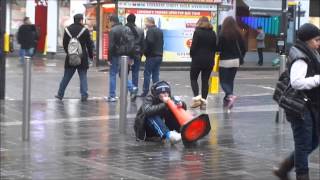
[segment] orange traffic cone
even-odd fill
[[[182,107],[178,107],[172,100],[168,100],[167,104],[169,108],[176,118],[181,127],[181,131],[182,141],[185,143],[190,143],[194,142],[203,137],[209,133],[211,128],[209,118],[207,114],[202,114],[196,117],[194,117],[189,113],[185,111]]]

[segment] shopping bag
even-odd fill
[[[219,91],[219,76],[211,76],[210,79],[209,89],[209,93],[213,94],[217,94]]]
[[[214,59],[215,64],[214,62],[213,72],[218,72],[219,68],[220,54],[218,53],[216,53]]]

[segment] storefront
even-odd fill
[[[108,34],[110,30],[109,18],[111,14],[117,13],[121,22],[125,25],[127,15],[133,12],[136,16],[136,25],[144,29],[144,19],[150,16],[154,17],[157,26],[162,29],[164,36],[164,56],[163,60],[167,62],[190,62],[191,60],[189,54],[193,34],[197,20],[202,16],[205,16],[209,18],[215,30],[217,29],[218,14],[217,9],[218,3],[223,2],[220,0],[172,0],[168,2],[168,0],[160,0],[152,2],[148,1],[127,1],[119,0],[116,4],[111,1],[103,1],[100,5],[100,25],[99,29],[100,31],[99,35],[100,39],[99,46],[99,59],[105,62],[108,58]],[[97,3],[89,5],[86,5],[87,9],[86,13],[89,26],[96,26],[96,14],[94,13]]]

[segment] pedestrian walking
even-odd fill
[[[257,42],[257,50],[259,59],[258,64],[260,66],[264,65],[263,64],[263,49],[265,48],[265,44],[264,40],[265,38],[265,34],[261,26],[260,26],[257,28],[258,34],[256,38]]]
[[[163,38],[163,33],[157,26],[156,28],[155,22],[153,17],[147,17],[145,20],[145,24],[147,29],[146,36],[144,44],[144,49],[145,49],[144,53],[146,57],[144,73],[144,77],[143,90],[142,94],[139,96],[144,97],[148,94],[149,90],[150,83],[151,77],[152,75],[152,82],[155,83],[159,81],[160,66],[162,62],[163,50],[164,41]]]
[[[35,49],[37,45],[38,37],[38,33],[36,28],[34,24],[32,24],[29,17],[25,17],[23,21],[23,24],[19,27],[17,35],[17,39],[19,44],[21,45],[20,48],[19,52],[20,60],[20,64],[23,64],[24,62],[24,56],[28,56],[32,57],[34,55]]]
[[[127,22],[126,26],[128,26],[131,30],[133,34],[135,39],[134,48],[134,52],[133,57],[131,57],[133,60],[133,65],[131,66],[132,78],[132,82],[135,87],[139,87],[138,85],[139,77],[139,73],[141,61],[141,58],[143,54],[144,35],[144,30],[138,27],[137,27],[135,23],[136,17],[134,14],[129,14],[127,17]],[[131,99],[134,100],[135,97],[133,95],[134,95],[133,93]]]
[[[225,95],[223,100],[223,104],[225,108],[231,109],[237,97],[233,94],[234,86],[234,81],[239,65],[243,64],[243,59],[245,55],[246,51],[244,40],[241,33],[239,28],[234,18],[230,16],[225,18],[223,22],[221,32],[219,35],[218,50],[220,53],[220,58],[219,71],[220,83],[222,88],[225,93]]]
[[[179,106],[186,109],[186,105],[183,101],[177,100],[172,96],[171,91],[170,85],[165,81],[159,81],[152,85],[151,90],[151,94],[146,97],[143,103],[139,109],[136,116],[134,124],[134,129],[137,140],[168,141],[172,144],[174,144],[181,141],[180,126],[177,120],[174,115],[167,106],[168,99],[172,99]]]
[[[109,55],[108,54],[110,67],[109,72],[109,96],[105,98],[107,102],[116,102],[118,98],[117,99],[116,92],[116,79],[118,72],[119,74],[120,66],[120,60],[121,56],[127,56],[131,59],[129,59],[129,64],[132,64],[132,59],[134,52],[134,48],[135,38],[133,33],[129,27],[127,26],[122,25],[119,21],[119,20],[118,16],[114,15],[113,14],[110,18],[110,23],[112,27],[109,33],[109,51],[108,49]],[[128,80],[127,84],[129,92],[130,92],[131,96],[136,96],[138,88],[134,86],[131,80]]]
[[[200,109],[205,110],[206,108],[208,91],[209,89],[209,80],[212,69],[214,65],[214,57],[216,49],[216,35],[211,24],[210,23],[208,17],[202,17],[198,20],[195,31],[193,35],[192,44],[190,50],[190,54],[192,61],[191,60],[190,76],[191,86],[194,96],[192,100],[191,108],[196,108],[200,106]],[[199,91],[198,78],[201,72],[201,95],[199,95]]]
[[[59,89],[57,94],[55,97],[61,100],[63,99],[66,87],[76,71],[77,71],[80,79],[80,87],[81,101],[87,101],[88,96],[87,71],[89,67],[88,62],[88,58],[93,59],[93,54],[92,39],[91,41],[89,30],[84,27],[83,22],[83,14],[77,14],[73,17],[75,22],[69,26],[65,28],[63,39],[63,44],[64,50],[66,54],[64,69],[64,75],[60,83]]]
[[[290,49],[287,63],[290,75],[290,83],[293,88],[304,93],[308,99],[306,107],[303,112],[299,114],[289,111],[285,111],[287,120],[291,123],[291,127],[293,132],[294,142],[294,151],[286,158],[281,163],[279,169],[274,170],[274,174],[282,180],[289,179],[289,173],[295,166],[296,176],[296,180],[309,180],[308,157],[319,145],[319,126],[320,118],[319,114],[320,102],[320,56],[316,49],[320,47],[320,30],[315,26],[309,23],[300,26],[297,35],[298,39],[292,48]]]

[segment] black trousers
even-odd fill
[[[208,94],[209,86],[209,79],[211,74],[212,68],[210,67],[208,68],[207,66],[206,68],[194,67],[191,66],[190,74],[191,86],[194,96],[195,97],[199,95],[199,92],[198,77],[201,71],[201,92],[202,98],[206,99]]]
[[[263,64],[263,48],[259,48],[257,49],[258,51],[259,61],[258,62],[259,64]]]

